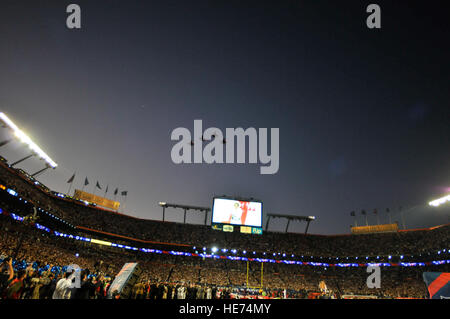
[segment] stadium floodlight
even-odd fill
[[[218,250],[218,248],[216,247],[212,247],[211,251],[214,253],[216,253]]]
[[[52,168],[56,168],[57,164],[37,145],[22,131],[2,112],[0,112],[0,119],[8,128],[12,130],[14,135],[23,143],[27,145],[31,150],[32,152],[41,158]]]
[[[437,207],[447,202],[450,202],[450,193],[449,195],[439,198],[430,202],[429,203],[430,207],[431,206]]]

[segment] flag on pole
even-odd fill
[[[376,215],[377,221],[378,226],[380,224],[379,217],[377,209],[374,209],[373,214]]]
[[[98,181],[97,180],[96,187],[99,188],[101,190],[102,189],[101,186],[100,186]]]
[[[124,200],[123,204],[122,205],[122,211],[124,211],[125,204],[126,200],[127,196],[126,198],[127,194],[127,191],[123,191],[122,190],[121,195],[125,197]]]
[[[368,225],[368,221],[367,217],[366,212],[367,211],[363,210],[362,209],[361,214],[365,216],[366,224],[367,227]]]
[[[68,195],[70,195],[71,188],[73,184],[73,182],[76,174],[75,172],[72,176],[72,177],[66,182],[70,184],[69,187],[67,194]]]
[[[84,191],[85,186],[89,184],[88,179],[86,176],[84,183],[83,188],[82,186],[82,191]]]
[[[74,173],[71,178],[66,182],[68,183],[72,183],[73,182],[75,177],[75,173]]]
[[[114,196],[116,196],[118,192],[118,188],[116,188],[114,192]]]
[[[356,216],[356,215],[355,211],[351,211],[350,214],[352,217],[355,217],[354,219],[355,225],[356,228],[357,226],[357,219],[355,216]]]

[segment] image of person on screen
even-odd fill
[[[240,202],[235,202],[233,206],[234,208],[235,209],[231,210],[227,219],[224,223],[231,224],[240,224],[245,225],[245,221],[247,216],[248,210],[248,202],[238,201]]]

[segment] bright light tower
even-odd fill
[[[0,122],[7,128],[11,130],[16,138],[21,142],[28,146],[32,153],[24,158],[17,161],[10,165],[11,166],[17,165],[19,163],[33,156],[37,156],[41,159],[45,161],[47,167],[31,175],[34,176],[40,173],[49,168],[55,169],[57,166],[57,164],[37,145],[21,130],[2,112],[0,112]],[[1,147],[11,141],[8,140],[1,143],[0,144]]]
[[[430,207],[431,206],[437,207],[446,203],[446,202],[450,202],[450,194],[443,197],[437,199],[430,202],[429,203]]]

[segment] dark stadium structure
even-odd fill
[[[105,298],[107,286],[126,262],[138,262],[142,273],[131,294],[132,298],[163,299],[183,298],[192,299],[215,298],[313,298],[319,296],[338,298],[427,298],[427,288],[422,278],[423,271],[450,272],[449,249],[450,225],[442,225],[427,229],[403,230],[393,233],[353,235],[319,235],[267,232],[257,235],[216,231],[207,226],[141,219],[105,209],[52,191],[21,170],[11,167],[2,159],[0,167],[0,263],[11,255],[16,270],[32,268],[37,282],[50,273],[57,277],[62,275],[68,265],[75,264],[95,275],[98,289],[94,290],[89,298]],[[381,289],[367,288],[367,265],[381,265]],[[32,285],[23,298],[51,298],[48,294]]]

